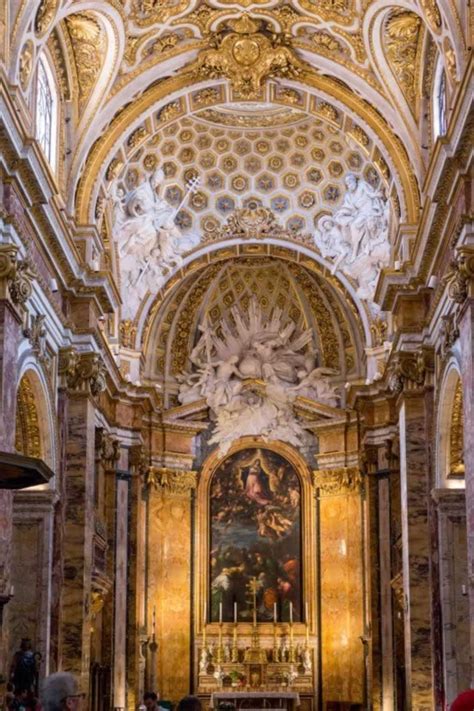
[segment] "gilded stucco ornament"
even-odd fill
[[[18,248],[12,244],[0,245],[0,291],[5,297],[8,293],[13,303],[18,306],[24,306],[26,302],[30,297],[32,293],[32,282],[36,276],[34,269],[29,259],[22,259],[18,258]]]
[[[342,495],[343,494],[358,493],[362,487],[363,478],[360,470],[356,467],[340,467],[340,468],[320,470],[313,471],[313,487],[318,490],[320,496]]]
[[[27,40],[24,45],[21,52],[19,62],[19,74],[20,84],[23,90],[26,91],[32,73],[34,56],[34,47],[31,40]]]
[[[38,8],[35,19],[35,32],[38,37],[43,36],[48,30],[51,27],[59,5],[59,0],[42,0]]]
[[[443,360],[449,356],[455,343],[459,337],[459,329],[456,324],[454,312],[442,316],[441,319],[441,356]]]
[[[284,229],[279,223],[271,210],[256,203],[251,203],[246,207],[235,210],[228,218],[224,226],[218,227],[213,231],[208,232],[203,242],[210,241],[217,241],[229,239],[241,239],[245,240],[256,239],[264,239],[270,237],[284,239],[294,239],[295,235],[294,232]]]
[[[423,35],[423,24],[419,16],[411,11],[397,11],[391,13],[385,25],[384,36],[384,46],[387,60],[403,92],[408,103],[413,111],[417,105],[418,87],[419,59]]]
[[[264,22],[254,20],[244,13],[240,18],[227,21],[223,28],[207,37],[211,48],[202,49],[196,61],[187,68],[193,77],[211,79],[226,78],[230,80],[233,90],[240,96],[247,99],[258,97],[264,81],[271,77],[292,79],[301,78],[312,69],[298,58],[291,45],[291,37],[284,33],[276,33],[270,30]]]
[[[107,46],[106,36],[101,25],[96,18],[93,13],[77,13],[67,17],[65,21],[72,47],[79,91],[79,103],[84,104],[89,97],[96,83],[104,63]]]
[[[167,494],[176,495],[183,495],[188,494],[191,490],[196,488],[197,484],[197,472],[190,470],[176,470],[167,468],[151,467],[147,470],[144,481],[145,487],[149,489],[152,488]]]

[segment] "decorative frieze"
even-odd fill
[[[358,467],[340,467],[335,469],[317,470],[313,471],[313,485],[319,492],[320,496],[340,495],[360,492],[363,480],[362,474]]]
[[[197,472],[190,470],[177,470],[166,468],[149,467],[145,477],[145,485],[148,489],[153,488],[164,493],[175,494],[186,494],[197,487]]]
[[[73,392],[78,392],[89,393],[95,397],[105,390],[106,384],[106,369],[101,355],[93,352],[78,353],[74,348],[67,348],[60,351],[59,364],[59,375],[63,382],[64,386]]]

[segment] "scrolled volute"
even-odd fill
[[[93,352],[79,353],[73,348],[64,349],[60,352],[59,367],[59,374],[62,379],[65,386],[72,392],[81,392],[97,396],[106,389],[106,369],[101,355]]]

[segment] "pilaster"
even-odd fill
[[[95,398],[105,387],[102,363],[97,353],[79,353],[71,348],[60,353],[59,372],[63,387],[67,389],[67,406],[64,449],[65,497],[66,512],[64,525],[63,612],[61,623],[62,651],[62,668],[74,673],[79,677],[83,691],[88,692],[89,686],[92,605],[93,540],[95,529],[95,512],[94,508],[95,486]]]
[[[156,652],[149,653],[147,661],[147,675],[149,684],[156,678],[162,698],[175,701],[190,691],[191,612],[191,565],[192,557],[191,540],[192,536],[191,505],[192,494],[197,484],[197,472],[151,467],[148,472],[147,483],[149,500],[148,505],[148,569],[147,601],[149,628],[151,634],[156,631],[156,638],[162,641]]]

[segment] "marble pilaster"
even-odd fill
[[[116,520],[115,543],[115,581],[114,610],[114,646],[113,669],[113,709],[126,709],[127,667],[127,621],[128,561],[128,519],[129,497],[129,478],[128,474],[118,474],[116,486]]]
[[[70,395],[68,406],[68,412],[65,471],[66,512],[64,525],[63,610],[61,625],[62,647],[62,668],[76,674],[80,679],[83,691],[87,691],[89,684],[91,620],[91,582],[94,523],[94,482],[95,448],[94,404],[87,394]]]
[[[438,516],[441,613],[442,646],[443,692],[442,704],[451,704],[459,692],[469,687],[470,677],[469,650],[470,645],[469,634],[469,606],[467,564],[466,514],[465,491],[457,489],[437,489],[432,492],[432,497],[436,503]]]
[[[430,597],[429,593],[431,542],[428,499],[430,488],[430,414],[433,410],[431,393],[421,390],[407,391],[401,397],[399,416],[402,540],[405,661],[406,707],[411,711],[429,711],[433,708],[434,694],[431,628],[432,625]]]
[[[466,493],[467,536],[468,564],[470,616],[470,647],[471,669],[471,686],[474,686],[474,296],[465,300],[461,310],[458,325],[460,338],[461,366],[463,393],[464,436],[464,454]]]

